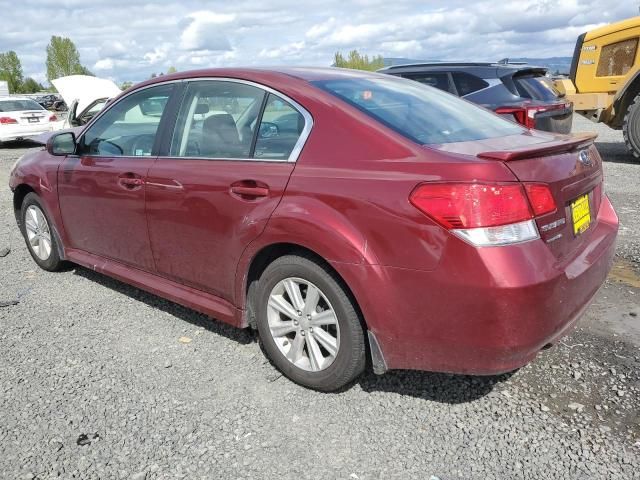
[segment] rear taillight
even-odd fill
[[[552,194],[548,186],[544,184],[533,184],[529,183],[524,185],[529,201],[535,216],[538,216],[554,212],[556,209],[556,204]]]
[[[558,103],[560,104],[538,105],[526,105],[514,107],[500,107],[495,110],[495,113],[502,115],[512,115],[517,122],[529,128],[535,128],[535,116],[539,113],[555,110],[563,110],[571,107],[571,103]]]
[[[57,116],[54,114],[52,114],[49,118],[50,123],[51,122],[54,122],[58,120]]]
[[[426,183],[418,186],[410,195],[410,201],[414,206],[455,235],[476,246],[491,246],[511,244],[537,239],[539,234],[533,217],[554,211],[556,207],[553,197],[547,185],[541,184],[495,184],[473,183]]]
[[[0,124],[16,124],[18,123],[16,119],[9,117],[0,117]]]

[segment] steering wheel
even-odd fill
[[[122,156],[124,152],[121,146],[111,141],[103,139],[101,139],[97,142],[95,142],[96,148],[97,153],[101,155],[111,156],[113,155],[118,156]],[[112,152],[108,150],[113,149]],[[103,147],[107,146],[107,148]]]

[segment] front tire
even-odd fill
[[[640,93],[634,100],[628,108],[623,121],[623,136],[628,149],[635,159],[640,159]]]
[[[29,251],[35,262],[43,269],[49,271],[58,271],[64,266],[64,262],[60,258],[57,240],[53,229],[52,224],[43,207],[38,196],[33,192],[26,195],[21,206],[21,229]]]
[[[364,334],[356,308],[336,275],[327,268],[306,257],[294,255],[288,255],[279,258],[269,265],[260,277],[255,297],[257,326],[264,351],[277,368],[286,376],[298,384],[321,391],[334,391],[349,383],[363,372],[366,362]]]

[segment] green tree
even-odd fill
[[[10,94],[11,93],[20,93],[22,88],[23,78],[23,72],[21,63],[15,51],[9,51],[5,53],[0,53],[0,80],[7,81]]]
[[[177,72],[177,70],[174,66],[170,66],[168,70],[167,69],[167,74],[172,74]]]
[[[47,69],[47,79],[50,81],[54,79],[70,75],[78,74],[85,75],[93,75],[90,71],[80,63],[80,55],[74,43],[68,38],[64,37],[52,36],[49,44],[46,49],[47,53],[46,65]]]
[[[336,52],[334,58],[334,66],[342,68],[345,68],[374,71],[384,67],[383,57],[381,55],[375,56],[369,59],[368,55],[362,55],[356,50],[351,50],[346,59],[341,52]]]
[[[128,81],[124,81],[120,86],[121,90],[124,91],[128,89],[132,86],[133,86],[133,82]]]
[[[36,93],[45,90],[43,86],[32,78],[28,76],[24,81],[21,88],[21,93]]]

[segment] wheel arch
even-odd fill
[[[55,236],[58,255],[62,261],[66,259],[65,250],[55,219],[48,210],[46,205],[42,198],[41,193],[35,189],[30,185],[26,183],[21,183],[14,188],[13,193],[13,203],[14,215],[18,226],[22,231],[22,224],[21,213],[24,200],[28,194],[33,193],[38,196],[41,205],[47,215],[53,235]]]
[[[13,204],[14,214],[17,222],[20,227],[21,225],[21,210],[24,199],[29,193],[37,193],[34,188],[29,185],[25,183],[21,183],[15,188],[13,192]]]
[[[245,269],[246,275],[242,276],[240,298],[240,305],[245,305],[246,322],[250,327],[255,327],[255,321],[251,304],[252,298],[252,289],[256,284],[262,273],[276,259],[286,255],[297,255],[311,260],[325,268],[344,289],[347,295],[353,303],[364,329],[367,330],[367,325],[359,303],[353,291],[343,276],[326,258],[307,246],[298,243],[284,242],[267,244],[263,246],[252,255],[248,263],[248,268]]]
[[[640,70],[634,74],[616,94],[614,98],[614,102],[615,114],[611,126],[614,128],[622,128],[625,116],[630,106],[633,102],[640,92]]]

